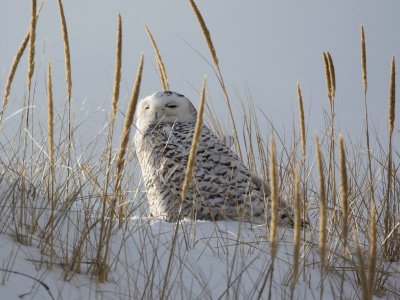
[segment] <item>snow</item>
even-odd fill
[[[22,230],[13,224],[18,220],[18,211],[13,218],[10,211],[0,210],[0,299],[160,299],[163,293],[170,299],[267,299],[271,291],[271,299],[292,299],[291,283],[293,270],[293,228],[280,227],[278,233],[278,246],[277,257],[272,262],[268,226],[232,221],[222,221],[214,222],[185,219],[179,223],[178,233],[169,272],[167,272],[176,224],[156,219],[137,216],[125,220],[123,227],[118,229],[117,221],[112,233],[109,261],[111,270],[107,281],[101,283],[92,275],[100,237],[99,216],[81,202],[76,202],[58,224],[54,241],[54,265],[49,265],[49,245],[43,245],[44,238],[40,234],[48,224],[49,210],[45,209],[49,202],[45,198],[34,193],[27,193],[34,198],[25,197],[25,203],[43,211],[37,223],[37,229],[33,235],[30,245],[19,243],[16,232]],[[354,246],[350,250],[344,270],[340,238],[330,231],[329,242],[329,266],[322,274],[318,246],[317,217],[310,213],[311,223],[305,231],[306,243],[301,244],[298,281],[293,292],[293,299],[320,299],[322,294],[322,299],[338,299],[343,290],[343,299],[354,299],[363,298],[356,267],[358,260]],[[400,264],[379,261],[377,265],[377,280],[384,288],[380,293],[385,299],[396,299],[400,293]],[[0,190],[1,203],[10,203],[12,197],[18,196],[10,183],[3,181]],[[66,269],[67,262],[74,258],[77,247],[82,257],[79,273]],[[77,246],[86,228],[93,225],[92,229],[80,248]],[[366,254],[369,248],[363,247]]]
[[[0,288],[1,299],[123,299],[160,298],[169,258],[175,224],[146,218],[131,218],[125,229],[117,231],[113,237],[111,258],[114,258],[111,273],[107,283],[99,283],[82,269],[82,274],[74,274],[69,281],[65,281],[62,268],[56,264],[51,270],[40,262],[44,260],[38,247],[29,247],[17,243],[13,237],[0,233],[0,256],[1,268],[0,277],[2,281]],[[257,298],[262,285],[271,265],[270,247],[267,239],[268,229],[263,226],[254,227],[250,224],[231,221],[212,222],[184,220],[181,223],[167,289],[170,299],[208,299],[229,298],[250,299]],[[271,291],[273,299],[290,298],[291,291],[290,284],[293,261],[292,229],[280,228],[278,255],[275,260],[272,287]],[[321,275],[315,246],[308,254],[304,281],[301,273],[294,294],[294,299],[308,299],[319,298]],[[331,272],[324,279],[324,299],[336,299],[339,295],[340,277]],[[361,297],[358,285],[347,279],[344,284],[345,298]],[[268,276],[262,298],[267,298],[270,284]],[[4,270],[11,270],[18,273],[11,273]],[[49,290],[45,289],[44,285],[48,286]]]

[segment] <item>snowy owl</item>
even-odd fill
[[[150,211],[150,216],[159,218],[169,221],[176,221],[178,217],[183,182],[196,121],[196,110],[192,103],[183,95],[169,91],[155,93],[142,99],[138,104],[136,122],[135,147],[146,189],[146,193]],[[270,192],[269,184],[257,176],[253,175],[225,141],[218,138],[207,126],[203,125],[196,158],[194,173],[187,195],[183,202],[181,216],[193,219],[214,220],[230,219],[262,224],[269,220],[270,204],[269,200]],[[279,208],[280,224],[293,224],[293,215],[287,204],[281,200]]]

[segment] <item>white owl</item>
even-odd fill
[[[136,125],[135,146],[147,192],[147,198],[150,210],[150,216],[160,218],[169,221],[177,221],[182,187],[196,121],[196,110],[192,103],[184,96],[174,92],[166,91],[156,93],[142,99],[138,104]],[[182,209],[182,216],[194,219],[217,220],[225,219],[240,220],[260,224],[264,223],[269,220],[270,205],[269,201],[270,189],[268,183],[258,177],[253,175],[239,158],[222,139],[218,139],[215,135],[207,126],[203,126],[197,153],[193,177],[186,198],[183,202]],[[287,204],[280,200],[279,214],[282,224],[293,224],[292,213]]]

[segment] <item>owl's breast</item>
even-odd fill
[[[148,171],[165,174],[165,170],[175,170],[174,165],[186,165],[192,141],[194,127],[194,123],[184,123],[176,122],[174,123],[170,123],[154,124],[150,126],[143,132],[135,136],[135,146],[140,165],[143,171],[146,169]]]

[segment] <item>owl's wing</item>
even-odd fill
[[[258,187],[260,191],[262,191],[265,196],[270,196],[271,192],[270,186],[268,182],[252,172],[250,172],[251,178],[254,184]]]
[[[260,180],[258,185],[252,181],[252,177],[248,169],[236,154],[231,150],[229,146],[215,136],[213,132],[208,127],[203,126],[198,149],[194,176],[200,188],[203,188],[203,194],[211,193],[215,193],[222,196],[225,194],[238,199],[244,198],[249,191],[258,190],[262,185]]]
[[[253,182],[259,189],[261,191],[265,194],[263,195],[269,196],[271,192],[269,183],[257,175],[253,172],[249,171],[250,173],[251,178]],[[220,138],[219,141],[222,144],[230,148],[234,145],[235,141],[233,136],[229,135]]]

